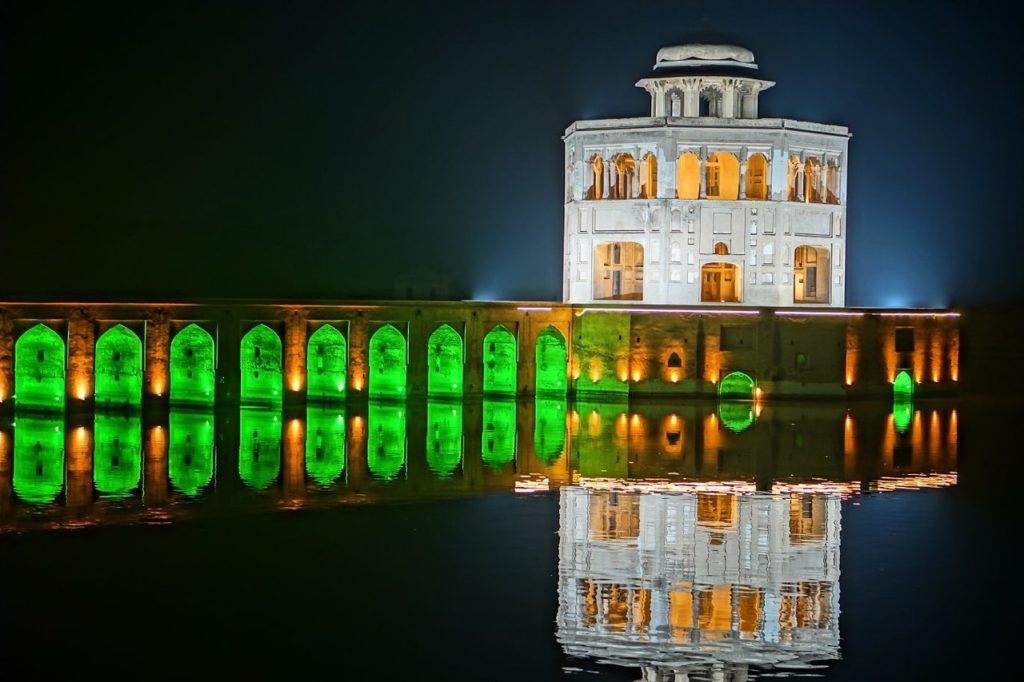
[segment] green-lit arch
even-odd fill
[[[214,430],[212,413],[186,412],[172,409],[169,416],[169,442],[168,471],[171,484],[186,495],[195,496],[212,480],[214,469]]]
[[[481,442],[482,460],[495,470],[503,468],[515,459],[516,449],[516,402],[512,400],[485,400],[483,402],[483,428]]]
[[[721,400],[718,405],[718,414],[721,421],[729,430],[739,433],[750,427],[755,422],[755,417],[752,403],[747,401],[729,400]]]
[[[247,403],[277,404],[281,402],[282,382],[282,344],[279,335],[265,324],[259,324],[246,333],[241,341],[241,401]]]
[[[42,505],[54,501],[61,491],[64,479],[64,437],[62,416],[50,417],[27,416],[18,414],[14,429],[13,477],[12,484],[15,494],[27,504]]]
[[[59,410],[64,408],[65,386],[65,344],[59,335],[47,326],[40,323],[27,330],[20,336],[15,345],[15,400],[17,405],[36,409],[40,408]]]
[[[386,324],[376,331],[371,338],[369,346],[369,363],[370,367],[369,394],[370,398],[404,398],[406,394],[407,368],[406,338],[392,325]]]
[[[309,407],[307,411],[306,430],[306,470],[309,477],[319,485],[327,486],[334,482],[344,471],[346,447],[346,426],[344,409],[327,409],[320,407]]]
[[[908,400],[912,399],[914,391],[914,382],[909,372],[904,370],[897,374],[893,383],[893,392],[894,400]]]
[[[142,344],[138,336],[124,325],[117,324],[102,334],[96,342],[95,353],[95,400],[97,404],[136,407],[140,406],[142,401],[142,369],[143,365]]]
[[[239,413],[240,431],[238,466],[240,479],[249,487],[259,490],[267,488],[277,480],[279,474],[281,461],[281,420],[279,410],[242,408]]]
[[[402,470],[406,460],[406,418],[404,406],[370,401],[368,410],[367,467],[374,477],[389,480],[395,478]]]
[[[904,434],[910,426],[913,415],[913,401],[908,398],[903,399],[895,399],[893,405],[893,415],[894,425],[898,433]]]
[[[562,399],[554,399],[537,397],[535,405],[534,447],[539,460],[547,465],[564,455],[566,443],[566,401]]]
[[[204,329],[193,322],[177,333],[172,340],[170,346],[170,401],[176,404],[187,404],[213,405],[215,398],[215,343],[213,337]]]
[[[454,397],[463,395],[463,370],[464,358],[462,337],[449,324],[443,324],[434,331],[429,338],[427,351],[428,363],[428,395],[439,397],[449,396]]]
[[[94,433],[93,477],[96,491],[105,497],[116,498],[128,497],[140,484],[142,468],[142,429],[141,420],[138,415],[130,416],[97,412],[95,416]]]
[[[485,394],[494,394],[515,395],[517,386],[517,362],[516,339],[503,325],[498,325],[485,336],[483,342],[483,390]]]
[[[549,325],[538,337],[536,347],[536,392],[554,395],[565,395],[567,386],[567,370],[568,364],[566,340],[559,330]]]
[[[347,349],[345,337],[334,325],[326,324],[315,331],[309,338],[307,350],[307,396],[309,400],[321,402],[343,401],[345,397],[347,378]]]
[[[721,381],[719,385],[719,397],[727,399],[753,399],[754,395],[755,383],[751,377],[742,372],[735,371],[726,375]]]
[[[462,404],[454,402],[441,402],[428,400],[427,415],[426,458],[428,467],[440,478],[449,478],[462,462],[463,451]]]

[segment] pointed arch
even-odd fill
[[[463,340],[460,334],[448,324],[442,324],[429,337],[427,346],[428,368],[428,395],[442,397],[447,396],[454,397],[463,395],[464,355]]]
[[[568,364],[566,339],[559,330],[552,326],[547,326],[537,338],[535,353],[535,363],[536,367],[535,392],[554,395],[565,395],[567,387]]]
[[[44,417],[32,415],[18,415],[14,429],[12,486],[15,494],[23,501],[32,505],[43,505],[54,501],[60,493],[64,483],[64,425],[62,416]]]
[[[736,156],[728,152],[720,151],[714,153],[708,158],[706,166],[706,198],[713,200],[737,200],[739,195],[739,162]]]
[[[97,412],[95,416],[94,432],[93,475],[96,491],[104,497],[115,499],[121,499],[129,496],[140,486],[142,467],[142,429],[141,418],[137,415],[129,416]]]
[[[516,402],[512,400],[500,400],[484,399],[483,404],[483,427],[481,441],[482,460],[493,469],[500,469],[515,459],[516,449]]]
[[[241,340],[241,399],[243,403],[254,403],[275,404],[280,403],[283,383],[282,374],[282,343],[278,334],[265,324],[258,324],[247,332]]]
[[[186,411],[171,409],[169,417],[168,473],[171,485],[189,497],[196,497],[212,480],[214,467],[214,433],[212,413]]]
[[[390,324],[385,324],[376,331],[371,338],[369,346],[369,363],[370,367],[369,386],[369,397],[374,398],[404,398],[406,394],[407,372],[407,348],[406,339],[398,329]]]
[[[745,181],[745,195],[748,200],[766,200],[769,198],[768,193],[768,174],[767,170],[768,166],[766,157],[760,153],[756,153],[748,157],[746,168]]]
[[[483,338],[483,393],[488,394],[496,394],[515,395],[517,387],[517,357],[516,338],[503,325],[499,324],[495,327]]]
[[[95,399],[97,404],[136,407],[140,406],[142,401],[142,383],[143,353],[141,340],[134,332],[121,324],[117,324],[107,330],[97,339],[95,349]]]
[[[677,189],[676,196],[680,199],[698,199],[700,188],[700,159],[694,152],[686,151],[679,156],[676,164],[677,178]]]
[[[342,401],[345,397],[347,380],[347,345],[344,335],[332,324],[323,324],[310,337],[307,344],[307,399],[316,402]]]
[[[406,463],[406,418],[404,406],[371,401],[368,408],[367,466],[371,474],[376,478],[387,480],[393,479],[399,475]]]
[[[257,490],[265,489],[275,482],[279,475],[281,463],[281,420],[279,410],[260,408],[242,408],[239,412],[239,426],[240,432],[238,462],[239,477],[246,486]]]
[[[346,457],[346,425],[344,408],[334,409],[311,406],[307,408],[305,456],[306,470],[309,477],[319,485],[328,487],[344,473]]]
[[[65,392],[65,362],[66,354],[64,340],[49,327],[41,323],[30,328],[20,336],[15,344],[14,370],[15,389],[14,394],[17,405],[38,408],[60,410],[64,408]]]
[[[441,479],[450,478],[457,468],[461,465],[463,456],[463,440],[462,403],[454,402],[428,400],[427,412],[426,457],[428,467]]]
[[[680,354],[677,352],[672,352],[669,356],[665,365],[669,368],[682,368],[682,360]]]
[[[653,153],[649,152],[642,156],[640,197],[647,199],[657,198],[658,169],[657,156]]]
[[[195,323],[191,323],[175,335],[170,344],[170,399],[172,403],[193,403],[207,405],[212,405],[215,400],[215,343],[213,337],[204,329]]]
[[[906,401],[913,399],[914,387],[914,382],[909,372],[902,370],[896,376],[893,383],[893,392],[894,400]]]

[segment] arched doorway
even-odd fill
[[[345,465],[346,447],[346,424],[344,407],[334,408],[310,405],[307,409],[306,432],[306,447],[305,458],[307,475],[320,486],[329,486],[343,473]]]
[[[15,345],[15,398],[17,405],[38,408],[59,410],[64,407],[65,387],[65,345],[60,336],[46,325],[37,324],[20,336]]]
[[[142,345],[138,336],[124,325],[117,324],[102,334],[96,342],[95,357],[95,399],[97,404],[139,406],[142,401]]]
[[[595,245],[593,281],[593,300],[643,300],[644,260],[644,250],[641,244],[634,242],[608,242]]]
[[[95,488],[102,498],[118,499],[129,497],[141,482],[142,466],[142,427],[141,418],[137,415],[109,414],[98,411],[95,416],[94,428],[93,475]]]
[[[330,324],[324,324],[310,336],[307,346],[307,399],[322,402],[344,400],[347,380],[347,350],[345,337],[337,328]]]
[[[483,343],[483,392],[489,395],[498,394],[515,395],[517,385],[517,367],[516,338],[502,325],[498,325],[485,336]]]
[[[173,487],[190,497],[194,497],[212,480],[214,464],[214,427],[211,413],[186,411],[171,409],[169,416],[168,475]]]
[[[719,384],[719,397],[731,399],[753,399],[755,388],[755,382],[750,376],[742,372],[734,371],[722,378]]]
[[[549,325],[538,337],[536,345],[536,392],[554,395],[565,395],[567,384],[567,353],[566,340],[558,330]]]
[[[60,494],[64,481],[64,460],[65,444],[64,421],[61,415],[43,417],[34,415],[22,414],[17,417],[14,433],[14,448],[12,486],[14,492],[20,500],[35,506],[51,503]]]
[[[491,468],[497,470],[502,468],[515,459],[516,441],[516,402],[512,400],[492,400],[484,399],[483,404],[483,428],[481,440],[481,451],[483,461]]]
[[[193,322],[175,335],[170,344],[170,399],[172,403],[192,403],[210,405],[214,404],[215,370],[215,342],[211,335]]]
[[[733,400],[720,400],[718,407],[718,413],[721,423],[728,429],[736,433],[742,432],[751,426],[755,420],[755,416],[752,403],[747,401]]]
[[[239,444],[238,465],[239,477],[244,484],[253,489],[260,490],[265,489],[277,480],[280,471],[281,459],[281,416],[280,409],[275,410],[263,408],[242,408],[239,413]]]
[[[407,357],[405,337],[394,326],[387,324],[376,331],[371,338],[369,346],[369,363],[370,367],[369,398],[404,398],[407,379]]]
[[[390,480],[398,476],[404,467],[406,460],[406,411],[404,405],[387,404],[371,401],[368,407],[368,427],[366,456],[368,469],[374,478]]]
[[[914,383],[911,376],[907,371],[903,370],[896,375],[893,385],[893,392],[894,400],[903,401],[908,401],[913,398]]]
[[[739,266],[732,263],[720,262],[712,262],[701,266],[701,302],[726,302],[739,303],[741,299]]]
[[[428,340],[428,396],[461,396],[463,392],[463,380],[464,358],[462,337],[449,324],[443,324],[431,334]]]
[[[427,413],[426,454],[427,465],[439,479],[446,479],[451,477],[462,462],[463,444],[462,403],[458,402],[428,400]]]
[[[827,304],[830,300],[830,288],[829,275],[830,271],[828,250],[824,248],[803,245],[796,248],[794,254],[794,262],[793,293],[794,303],[801,304]]]
[[[279,403],[281,399],[282,377],[282,344],[279,335],[264,324],[259,324],[248,331],[242,339],[240,348],[241,356],[241,401],[246,402]]]

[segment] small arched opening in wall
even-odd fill
[[[794,250],[793,273],[793,299],[795,304],[826,304],[830,302],[830,281],[829,276],[830,270],[829,253],[827,249],[813,246],[801,245]]]
[[[642,244],[635,242],[608,242],[595,245],[593,281],[593,300],[643,300],[644,268],[644,250]]]
[[[585,194],[585,198],[589,200],[602,199],[604,192],[604,162],[600,155],[595,155],[587,162],[587,188]]]
[[[648,153],[643,156],[641,164],[641,177],[640,198],[651,199],[657,197],[657,177],[658,169],[656,156],[652,153]]]
[[[715,243],[713,248],[715,255],[729,255],[730,252],[728,244],[720,241]]]
[[[613,183],[611,184],[610,191],[611,198],[620,200],[634,198],[633,186],[636,175],[636,165],[632,154],[624,153],[614,157],[612,170],[613,174]]]
[[[768,199],[767,170],[767,162],[766,158],[763,154],[757,153],[750,156],[747,161],[745,184],[745,192],[747,200],[764,200]]]
[[[708,158],[706,170],[706,195],[708,199],[717,200],[737,200],[739,195],[739,162],[736,156],[728,152],[718,151]]]
[[[706,87],[700,91],[699,100],[699,117],[721,117],[722,93],[717,87]]]
[[[740,268],[736,264],[723,262],[712,262],[701,266],[701,302],[728,303],[741,303]]]

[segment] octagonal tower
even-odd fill
[[[733,45],[688,44],[660,49],[652,74],[636,82],[651,95],[651,111],[648,117],[576,121],[565,132],[566,175],[563,301],[573,303],[611,302],[671,305],[843,306],[845,302],[845,241],[847,154],[850,132],[843,126],[758,116],[758,97],[775,83],[762,77],[750,51]]]

